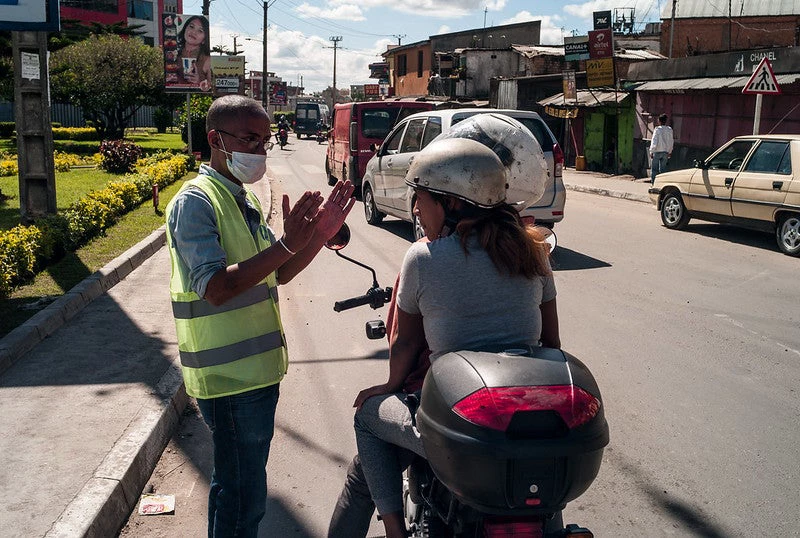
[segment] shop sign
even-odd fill
[[[615,82],[614,79],[614,71],[613,58],[605,58],[601,59],[589,60],[586,62],[587,84],[588,88],[613,86]]]
[[[380,95],[380,84],[364,84],[364,93],[365,97],[376,97]]]
[[[545,106],[545,113],[552,117],[561,118],[567,118],[572,119],[577,117],[579,109],[577,108],[558,108],[551,106]]]
[[[591,59],[610,58],[613,56],[613,35],[611,29],[599,30],[589,31],[589,53]]]
[[[575,71],[564,71],[563,74],[562,87],[563,85],[563,92],[565,99],[570,100],[576,100],[577,98]]]
[[[564,37],[565,61],[573,61],[586,60],[590,58],[589,51],[588,36],[575,36],[571,37]]]
[[[593,12],[594,30],[606,29],[610,29],[612,27],[611,22],[611,11],[609,10],[607,11],[601,11]]]

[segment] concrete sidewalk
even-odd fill
[[[183,389],[168,291],[170,266],[162,228],[60,298],[0,341],[0,431],[5,432],[0,441],[0,523],[4,536],[17,537],[115,536],[136,504],[188,401]],[[646,202],[649,181],[565,169],[564,180],[567,189]],[[269,181],[256,183],[262,203],[270,203]]]

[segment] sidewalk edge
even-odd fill
[[[165,226],[161,226],[147,237],[129,249],[100,269],[76,285],[51,304],[0,339],[0,375],[7,370],[36,345],[52,334],[86,306],[122,280],[132,271],[161,248],[165,243],[166,231]]]
[[[135,508],[141,493],[151,476],[189,401],[183,382],[178,361],[176,357],[172,365],[162,377],[153,393],[154,399],[142,407],[90,478],[64,510],[49,531],[45,534],[45,538],[104,537],[117,535],[127,519]]]
[[[570,184],[565,182],[564,185],[566,189],[576,191],[623,199],[637,202],[650,204],[651,202],[649,196],[628,192],[611,190],[599,187],[592,187],[575,184]]]

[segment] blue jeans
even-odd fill
[[[260,520],[264,517],[267,493],[266,484],[266,466],[274,430],[274,418],[279,395],[279,384],[231,396],[209,399],[198,399],[197,403],[205,421],[211,431],[214,445],[214,467],[211,479],[208,508],[208,538],[257,537]]]
[[[655,178],[657,174],[661,173],[666,171],[666,169],[668,158],[668,152],[654,152],[652,157],[651,176],[651,184],[654,183]]]

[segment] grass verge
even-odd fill
[[[149,201],[125,215],[112,227],[106,231],[106,235],[97,238],[75,252],[69,253],[62,259],[38,274],[32,282],[17,289],[7,299],[0,301],[0,338],[32,317],[41,308],[23,309],[27,305],[38,302],[38,307],[43,307],[63,294],[82,280],[108,263],[164,224],[164,216],[162,212],[168,202],[186,180],[195,176],[197,172],[191,172],[183,178],[161,191],[159,213],[155,212],[153,206]]]

